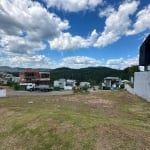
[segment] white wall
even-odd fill
[[[59,87],[59,82],[60,81],[56,80],[54,82],[54,87]]]
[[[6,97],[6,89],[0,89],[0,97]]]
[[[150,102],[150,72],[135,72],[134,77],[134,91],[136,95],[137,93],[137,95],[142,97],[146,99]]]
[[[125,84],[125,88],[129,93],[134,94],[135,94],[134,89],[135,88],[130,88],[132,87],[127,84]]]

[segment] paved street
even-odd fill
[[[35,91],[31,92],[27,91],[9,91],[8,89],[7,94],[7,96],[18,96],[23,95],[21,96],[26,96],[31,95],[36,96],[40,95],[39,96],[54,95],[69,95],[73,94],[73,91],[57,91],[45,92]]]

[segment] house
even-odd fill
[[[60,80],[55,80],[54,83],[54,87],[56,88],[67,89],[71,90],[72,88],[76,86],[76,81],[74,80],[66,79],[68,80],[64,79],[58,79]]]
[[[7,80],[2,78],[0,78],[0,85],[6,85],[7,84]]]
[[[104,77],[104,82],[102,84],[102,88],[105,89],[118,89],[119,88],[121,83],[121,79],[118,77],[106,77],[105,79]]]
[[[88,82],[80,82],[80,86],[79,84],[80,88],[88,87],[89,88],[90,87],[90,83]]]
[[[15,77],[11,74],[9,74],[4,72],[0,72],[0,84],[2,84],[6,85],[8,82],[9,81],[13,81],[13,80]]]
[[[35,83],[40,79],[40,75],[38,70],[32,69],[26,69],[22,71],[21,71],[19,75],[20,77],[20,83]]]
[[[19,83],[20,79],[20,77],[13,77],[12,80],[13,82],[18,83]]]
[[[55,80],[54,83],[54,87],[57,88],[57,87],[63,89],[64,89],[64,88],[66,85],[66,79],[58,79],[60,80]]]
[[[40,72],[39,70],[35,69],[26,69],[22,71],[22,73],[21,71],[19,75],[20,79],[20,84],[27,83],[32,83],[36,85],[49,85],[50,79],[50,72]]]
[[[39,84],[45,85],[49,85],[50,79],[50,72],[39,72],[40,75]]]
[[[68,86],[75,87],[76,85],[76,80],[72,80],[68,79],[67,81],[66,79],[66,86]]]
[[[53,85],[55,88],[59,87],[59,80],[55,80],[53,83]]]

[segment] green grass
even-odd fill
[[[77,94],[69,96],[21,96],[2,98],[0,100],[0,150],[102,150],[118,150],[122,149],[129,150],[148,150],[150,146],[150,103],[138,97],[132,95],[124,91],[102,91],[91,94]]]

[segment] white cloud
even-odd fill
[[[63,58],[59,66],[60,67],[70,67],[71,65],[71,68],[79,68],[92,67],[103,66],[112,68],[117,69],[124,69],[131,66],[136,65],[138,65],[138,56],[134,57],[126,58],[128,59],[122,58],[111,59],[105,60],[103,59],[99,60],[91,57],[83,56],[74,56],[70,57],[67,57]]]
[[[88,9],[93,10],[97,5],[98,7],[98,5],[103,3],[103,0],[79,0],[81,1],[75,0],[45,0],[47,3],[48,7],[55,7],[60,10],[60,9],[63,10],[71,12],[76,12],[86,10],[90,10]]]
[[[31,41],[26,38],[15,36],[7,36],[5,35],[1,40],[0,38],[0,43],[2,47],[1,46],[0,50],[6,53],[10,53],[23,54],[29,54],[33,53],[37,50],[45,49],[46,45],[41,42]]]
[[[8,55],[4,57],[2,56],[0,56],[0,65],[2,66],[6,66],[17,67],[32,68],[30,67],[35,68],[50,68],[50,66],[53,66],[53,62],[50,59],[43,55]]]
[[[123,35],[125,35],[128,29],[131,24],[130,15],[134,14],[137,9],[139,2],[134,0],[135,1],[126,1],[122,4],[119,6],[118,11],[116,11],[109,7],[105,11],[100,13],[100,17],[104,16],[108,17],[106,18],[104,30],[99,37],[97,41],[94,45],[94,46],[99,47],[103,47],[116,41]]]
[[[10,51],[17,53],[23,53],[26,51],[34,51],[35,49],[44,48],[42,42],[45,40],[49,40],[54,38],[59,35],[62,31],[67,30],[70,26],[69,27],[69,22],[66,20],[62,20],[57,16],[53,13],[48,12],[45,8],[40,5],[40,3],[31,1],[31,0],[1,0],[0,3],[0,38],[1,36],[0,46],[6,47]]]
[[[8,54],[2,53],[0,55],[0,66],[5,66],[18,67],[31,68],[29,67],[36,68],[46,68],[53,69],[61,67],[66,67],[78,69],[79,68],[94,67],[103,66],[112,68],[117,69],[123,69],[130,66],[134,65],[138,65],[138,58],[139,56],[127,58],[127,59],[122,58],[114,59],[110,59],[106,60],[102,59],[101,60],[86,56],[75,56],[65,57],[63,58],[59,61],[53,60],[43,55],[35,55],[29,54],[31,55],[21,54],[16,55],[12,54]]]
[[[115,10],[112,6],[108,6],[105,10],[102,10],[99,12],[99,16],[102,17],[109,17],[113,12],[114,14]]]
[[[29,67],[36,68],[47,68],[52,69],[61,67],[82,68],[93,66],[93,67],[102,65],[101,64],[101,61],[94,58],[89,57],[85,56],[74,56],[62,58],[63,59],[59,61],[59,64],[57,60],[53,60],[43,55],[25,55],[27,54],[21,55],[15,55],[11,54],[7,55],[3,54],[4,55],[0,55],[0,66],[6,66],[6,63],[9,66],[14,67],[18,67],[31,68]]]
[[[97,60],[94,58],[89,57],[85,56],[74,56],[70,57],[66,57],[62,59],[61,66],[69,67],[74,68],[80,68],[89,67],[94,66],[92,67],[99,66],[101,65],[101,61]]]
[[[100,17],[106,17],[105,25],[104,30],[99,36],[95,29],[91,34],[85,38],[84,38],[79,35],[74,36],[66,30],[70,29],[69,20],[62,20],[60,17],[53,13],[51,13],[38,2],[30,0],[0,0],[0,65],[16,66],[27,67],[39,67],[53,68],[65,66],[66,67],[81,68],[91,66],[99,66],[101,65],[116,68],[123,68],[131,65],[137,63],[137,58],[129,58],[126,60],[122,58],[118,59],[113,59],[105,61],[97,60],[93,58],[85,56],[69,57],[63,58],[59,63],[55,60],[53,61],[47,57],[43,55],[37,55],[35,51],[40,50],[44,50],[46,46],[44,42],[47,41],[49,42],[51,49],[62,50],[70,50],[75,49],[86,48],[92,46],[100,47],[105,46],[114,42],[118,40],[121,36],[126,35],[128,30],[131,25],[130,15],[134,14],[138,6],[139,2],[135,0],[129,0],[120,5],[117,11],[111,5],[105,10],[99,13]],[[103,0],[79,0],[81,1],[73,0],[46,0],[49,7],[57,7],[58,9],[62,9],[66,11],[75,12],[86,10],[91,10],[97,7],[98,5],[103,3]],[[150,5],[137,13],[137,19],[133,27],[134,29],[127,34],[135,34],[143,31],[149,28],[150,9]]]
[[[127,35],[131,35],[136,34],[148,29],[150,30],[150,5],[149,5],[142,10],[138,12],[136,16],[137,18],[136,22],[133,24],[133,30],[129,30],[127,33]]]
[[[25,32],[31,36],[30,34],[33,34],[37,39],[37,35],[39,39],[51,38],[55,37],[60,31],[65,30],[69,28],[69,25],[67,20],[62,21],[59,17],[52,13],[50,13],[43,7],[38,3],[37,2],[33,2],[30,0],[22,0],[24,1],[16,0],[1,0],[0,3],[0,29],[1,33],[5,33],[9,35],[15,34],[15,35],[20,33]]]
[[[55,40],[49,41],[51,49],[64,50],[69,50],[81,48],[85,48],[90,46],[93,45],[94,41],[95,42],[98,35],[96,31],[97,30],[93,30],[90,36],[86,39],[83,38],[79,36],[73,36],[69,33],[61,33],[59,37],[54,39]]]
[[[123,69],[134,65],[138,65],[138,61],[139,59],[137,55],[136,57],[134,57],[126,59],[122,58],[114,59],[110,59],[106,61],[105,66],[112,68],[119,69]]]

